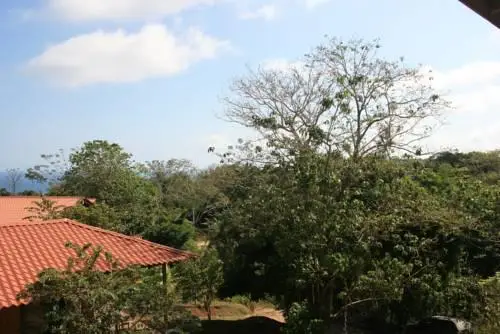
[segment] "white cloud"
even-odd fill
[[[325,4],[331,1],[332,0],[301,0],[306,7],[306,8],[311,9],[313,9],[317,7]]]
[[[143,27],[140,31],[133,33],[128,33],[124,30],[108,31],[99,30],[91,33],[73,37],[61,43],[48,47],[43,53],[29,61],[26,69],[31,73],[39,74],[58,84],[69,86],[79,86],[100,83],[134,82],[153,77],[172,76],[187,69],[193,64],[206,59],[213,59],[223,51],[230,48],[229,42],[216,39],[195,28],[191,28],[184,35],[175,35],[163,25],[151,24]]]
[[[452,69],[441,71],[434,71],[435,83],[436,88],[448,91],[448,99],[452,102],[453,110],[446,116],[446,124],[436,131],[435,135],[425,142],[431,150],[438,150],[456,148],[464,151],[477,150],[490,150],[500,148],[500,100],[500,62],[488,61],[476,61]]]
[[[277,6],[274,4],[266,4],[268,5],[263,5],[260,7],[252,11],[252,10],[245,11],[240,14],[240,18],[245,20],[258,19],[263,19],[268,21],[272,20],[276,18],[278,13]]]
[[[477,114],[500,107],[500,62],[486,61],[478,61],[469,63],[459,67],[445,71],[434,71],[434,83],[437,88],[446,90],[450,92],[449,98],[451,99],[457,112],[464,112]]]
[[[115,20],[138,20],[159,18],[177,14],[183,11],[203,6],[211,6],[227,0],[48,0],[44,11],[49,14],[66,20],[73,21]]]
[[[479,84],[479,85],[491,82],[500,79],[500,62],[490,61],[483,61],[481,62],[476,62],[467,64],[458,68],[442,72],[436,72],[434,76],[436,84],[442,87],[472,87]]]

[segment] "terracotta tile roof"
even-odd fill
[[[22,222],[25,217],[32,215],[27,209],[34,206],[34,202],[42,200],[40,196],[0,196],[0,225],[5,224],[9,224],[15,222]],[[46,196],[45,198],[55,202],[56,206],[70,207],[75,206],[85,200],[87,200],[81,197],[68,197]],[[93,198],[88,201],[94,202]]]
[[[22,222],[0,225],[0,309],[23,304],[16,300],[16,295],[23,289],[26,284],[34,282],[39,272],[47,268],[65,269],[68,257],[73,256],[75,252],[65,247],[65,243],[70,242],[80,245],[90,243],[95,246],[100,245],[104,250],[109,252],[124,266],[133,265],[152,266],[180,261],[190,258],[193,254],[137,238],[78,223],[71,220],[64,219],[60,220],[39,222]],[[97,269],[103,271],[107,269],[103,261],[97,263]]]

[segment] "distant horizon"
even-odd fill
[[[481,148],[475,149],[462,149],[451,147],[447,148],[443,148],[426,155],[429,156],[442,152],[451,152],[456,151],[461,153],[484,152],[489,152],[500,151],[500,143],[498,148],[494,148],[482,149]],[[7,169],[18,169],[24,173],[30,168],[32,168],[36,165],[43,165],[39,158],[40,163],[31,165],[26,167],[18,166],[0,166],[0,178],[5,174]],[[188,159],[195,166],[200,169],[207,169],[211,167],[219,165],[219,158],[216,158],[214,162],[209,163],[201,165],[192,160]],[[134,159],[134,156],[132,156],[132,160],[141,163],[154,160],[165,161],[172,159],[186,159],[181,157],[172,157],[164,159],[159,158],[155,159],[155,158],[148,160],[142,160]],[[31,182],[30,180],[27,181]]]
[[[22,178],[19,182],[17,186],[16,193],[31,190],[43,193],[47,192],[50,187],[48,183],[49,182],[41,183],[27,179],[24,175],[27,170],[33,166],[23,168],[18,168],[23,174]],[[8,183],[7,176],[7,168],[0,168],[0,189],[4,188],[10,192],[10,187]],[[484,152],[492,152],[500,150],[500,146],[498,149],[478,150],[464,150],[452,149],[444,150],[437,152],[432,153],[435,154],[442,152],[450,152],[455,151],[461,153]],[[204,167],[196,166],[201,169],[206,169],[218,164],[216,163]],[[425,159],[432,155],[427,156],[419,157]],[[11,168],[15,168],[17,167],[9,167]]]
[[[24,191],[31,190],[44,193],[48,190],[49,186],[46,184],[42,184],[26,179],[23,174],[23,178],[19,182],[16,187],[16,193],[22,192]],[[7,171],[0,171],[0,189],[4,188],[8,191],[11,192],[10,186],[7,179]],[[24,175],[24,170],[20,169]]]

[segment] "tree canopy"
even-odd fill
[[[284,150],[290,152],[306,149],[313,149],[321,152],[336,153],[355,158],[373,154],[388,156],[400,152],[413,154],[421,154],[420,140],[427,137],[449,104],[432,85],[432,76],[421,68],[413,68],[405,65],[402,58],[396,61],[384,60],[377,54],[381,44],[377,41],[350,40],[344,41],[333,38],[316,48],[298,64],[287,69],[274,69],[260,68],[235,81],[232,86],[232,94],[226,98],[226,116],[229,120],[256,130],[274,153]]]

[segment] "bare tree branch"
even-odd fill
[[[9,191],[13,194],[16,194],[17,190],[17,186],[22,179],[23,177],[23,173],[18,169],[16,168],[6,169],[7,176],[6,174],[7,182],[9,187]]]
[[[441,114],[450,104],[431,87],[431,78],[419,68],[412,68],[405,65],[402,58],[397,61],[388,61],[378,57],[379,41],[366,42],[359,40],[342,41],[330,39],[304,58],[301,66],[292,66],[288,69],[264,69],[250,70],[247,76],[236,79],[231,87],[232,95],[225,99],[226,107],[225,115],[228,120],[256,130],[270,149],[276,154],[307,149],[324,153],[336,151],[350,157],[356,158],[368,154],[390,156],[399,152],[422,152],[416,144],[430,135],[433,128],[438,124]]]

